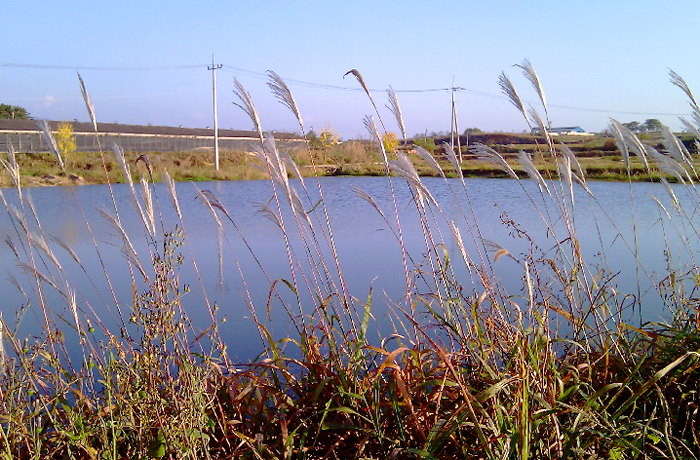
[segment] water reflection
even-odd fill
[[[269,304],[270,281],[282,278],[292,282],[283,235],[278,225],[260,214],[260,208],[271,200],[272,192],[269,181],[196,183],[199,188],[211,190],[228,210],[238,229],[226,222],[220,231],[208,210],[196,200],[195,187],[190,183],[176,184],[187,238],[181,250],[187,263],[182,267],[181,279],[193,288],[182,301],[197,328],[205,329],[210,322],[200,282],[209,301],[229,320],[220,328],[234,359],[248,360],[261,350],[259,334],[251,318],[251,304],[276,338],[293,333],[293,325],[282,304],[273,297]],[[610,266],[619,290],[636,294],[638,277],[645,278],[643,291],[646,319],[656,319],[666,313],[659,297],[650,288],[667,271],[666,244],[692,244],[696,250],[696,241],[666,240],[675,227],[649,194],[656,194],[668,212],[674,208],[662,187],[654,184],[632,185],[642,274],[635,269],[633,223],[629,184],[600,182],[588,184],[597,202],[577,188],[575,221],[583,256],[590,263]],[[61,248],[54,248],[78,297],[79,308],[84,311],[94,310],[109,328],[123,327],[117,311],[129,312],[134,300],[130,269],[119,248],[120,239],[97,210],[114,213],[108,186],[96,186],[39,188],[24,191],[33,199],[44,233],[62,238],[76,253],[86,270],[79,268]],[[390,330],[390,305],[404,296],[406,283],[400,248],[392,229],[397,232],[393,204],[386,178],[332,178],[320,178],[342,270],[351,294],[364,302],[372,285],[375,292],[373,314],[382,331]],[[466,194],[460,181],[425,178],[425,183],[442,208],[438,220],[454,221],[459,228],[468,251],[476,258],[478,233],[473,224],[477,217],[479,235],[508,249],[515,257],[529,250],[529,242],[503,223],[504,219],[524,228],[545,252],[557,242],[541,219],[557,215],[558,210],[544,206],[533,183],[487,179],[471,179],[466,182]],[[416,264],[424,261],[425,243],[419,217],[409,192],[403,181],[394,181],[404,245]],[[145,266],[151,249],[125,184],[112,185],[121,220]],[[522,293],[522,267],[507,257],[494,264],[495,273],[503,280],[509,292]],[[155,186],[156,212],[163,220],[161,231],[172,231],[179,222],[164,185]],[[3,270],[17,279],[31,298],[36,298],[36,284],[15,265],[15,257],[7,244],[0,249]],[[0,281],[3,318],[12,324],[12,316],[26,301],[8,279]],[[459,244],[445,226],[441,226],[442,235],[459,279],[469,287],[467,267],[459,264]],[[21,323],[19,335],[38,333],[35,325],[43,323],[37,303],[32,303]],[[59,294],[46,288],[46,303],[69,324],[71,316]],[[0,234],[7,235],[17,246],[24,244],[7,213],[0,214]],[[366,202],[351,192],[357,185],[373,197],[389,219],[389,224]],[[319,201],[318,192],[312,180],[307,180],[309,210]],[[2,191],[10,205],[18,206],[16,192],[9,190]],[[291,289],[280,287],[280,295],[294,306]],[[562,220],[553,227],[559,239],[566,235]],[[291,225],[294,216],[284,211],[283,218]],[[101,260],[97,256],[92,237],[97,243]],[[325,260],[332,261],[331,253],[325,252]],[[670,260],[677,266],[687,261]],[[137,289],[144,289],[144,284],[138,280]],[[266,321],[268,308],[273,321]],[[598,204],[604,204],[607,217]],[[198,273],[190,260],[196,260]]]

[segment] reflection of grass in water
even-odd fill
[[[511,255],[506,241],[496,242],[483,235],[465,182],[447,184],[462,216],[449,222],[413,167],[414,162],[440,176],[458,162],[449,149],[440,162],[427,166],[412,153],[388,152],[378,166],[395,174],[391,187],[409,184],[425,244],[420,254],[405,251],[401,222],[410,217],[396,209],[383,209],[362,189],[355,192],[369,203],[368,212],[379,212],[395,236],[405,261],[406,295],[393,306],[394,333],[375,346],[366,338],[372,322],[373,294],[350,293],[346,287],[324,201],[310,201],[305,189],[320,186],[313,178],[291,185],[292,165],[263,133],[255,162],[271,176],[271,197],[262,212],[279,226],[290,274],[285,280],[269,279],[264,266],[258,267],[271,288],[267,305],[253,305],[244,273],[239,273],[241,291],[261,336],[261,355],[253,364],[232,364],[217,331],[227,312],[204,297],[211,325],[204,330],[193,328],[180,300],[191,289],[203,290],[204,279],[180,280],[179,266],[208,264],[191,249],[171,175],[198,177],[208,167],[183,154],[173,166],[155,153],[138,161],[117,148],[89,170],[107,171],[109,181],[126,180],[143,224],[149,254],[137,253],[119,218],[117,208],[102,211],[128,261],[134,288],[131,299],[117,299],[110,288],[98,289],[105,309],[120,327],[111,331],[91,309],[63,270],[69,264],[82,265],[69,246],[44,234],[30,202],[22,197],[14,155],[2,163],[20,192],[20,208],[7,207],[17,233],[7,240],[25,276],[16,282],[44,326],[37,339],[18,338],[6,312],[1,325],[0,450],[2,458],[401,458],[692,458],[697,455],[698,351],[697,269],[694,261],[697,232],[693,210],[670,205],[660,217],[666,240],[669,275],[658,283],[637,264],[638,291],[623,296],[605,262],[593,271],[581,256],[572,209],[584,205],[600,219],[612,218],[590,192],[587,204],[572,195],[573,187],[587,188],[578,160],[557,144],[545,142],[533,160],[522,154],[516,164],[483,145],[472,152],[512,177],[519,169],[538,185],[531,212],[548,228],[547,241],[534,241],[526,229],[504,217],[504,223],[515,237],[530,243],[528,251]],[[669,308],[670,324],[627,325],[620,319],[632,309],[642,308],[646,288],[656,292]],[[246,240],[228,206],[206,189],[197,195],[227,239]],[[523,289],[507,293],[492,267],[507,256],[520,266]],[[278,341],[270,336],[268,312],[283,307],[295,325],[295,336]],[[274,93],[298,116],[291,94],[278,76],[270,74]],[[310,152],[295,153],[298,161],[318,174],[327,159]],[[170,203],[180,219],[176,229],[164,228],[159,211]],[[651,171],[654,158],[665,172],[680,174],[672,162],[645,149]],[[668,141],[668,153],[693,177],[696,169]],[[223,179],[248,159],[223,156]],[[85,273],[95,286],[110,287],[110,273]],[[79,337],[80,354],[68,356],[64,337]],[[533,69],[526,61],[521,67],[545,103]],[[45,304],[47,291],[59,291],[66,306]],[[639,148],[632,137],[621,130],[617,147]],[[156,195],[150,179],[166,182],[170,196]],[[617,236],[635,256],[639,248],[628,234]],[[238,87],[247,112],[256,119],[251,99]],[[372,118],[365,121],[381,150],[381,138]],[[533,109],[526,115],[530,124],[546,124]],[[681,173],[688,194],[697,202],[695,187]],[[457,246],[459,255],[448,258],[445,241]],[[469,276],[458,280],[452,268],[467,267]],[[419,321],[419,311],[429,311],[430,322]],[[101,244],[93,238],[97,259],[101,259]],[[149,178],[132,184],[131,173]],[[517,107],[519,95],[508,92]],[[238,261],[237,253],[221,255]],[[511,84],[502,74],[502,88]]]

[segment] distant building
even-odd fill
[[[584,130],[578,126],[571,127],[563,127],[547,128],[548,133],[553,136],[560,135],[579,135],[588,136],[593,135],[593,133],[589,133]],[[542,130],[538,127],[534,127],[536,128],[532,128],[532,134],[542,134]]]

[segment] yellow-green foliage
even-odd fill
[[[395,133],[391,132],[382,135],[382,141],[386,152],[391,152],[395,150],[398,146],[399,142]]]
[[[69,156],[76,151],[76,142],[72,124],[68,122],[64,121],[59,123],[57,131],[55,133],[55,137],[60,153],[65,157]]]
[[[320,143],[323,148],[327,148],[336,145],[340,143],[340,134],[335,132],[332,127],[328,126],[324,128],[319,137]]]

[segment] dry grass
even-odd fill
[[[250,312],[261,338],[261,359],[246,366],[233,366],[218,332],[222,312],[204,298],[211,323],[205,331],[194,329],[180,299],[189,289],[180,279],[180,265],[191,262],[200,277],[170,176],[188,179],[211,167],[196,155],[149,155],[141,159],[103,153],[88,170],[101,171],[109,182],[146,178],[130,190],[146,231],[129,236],[118,218],[120,202],[102,213],[113,226],[129,264],[134,291],[130,299],[105,298],[105,307],[122,327],[111,331],[87,305],[76,305],[74,290],[62,264],[81,263],[76,257],[56,258],[30,203],[21,198],[18,210],[5,206],[17,231],[7,239],[22,270],[27,300],[42,321],[38,335],[30,340],[19,337],[5,315],[0,331],[0,459],[243,458],[269,459],[356,458],[462,458],[466,459],[543,458],[697,458],[700,367],[700,313],[697,302],[700,271],[691,263],[652,285],[671,312],[669,324],[626,324],[622,316],[628,308],[643,308],[643,298],[619,293],[607,268],[584,260],[575,228],[573,186],[589,192],[578,161],[563,148],[547,140],[533,165],[521,155],[520,166],[541,188],[522,188],[548,232],[541,242],[505,215],[501,223],[530,246],[514,255],[483,235],[462,170],[453,151],[437,165],[419,160],[416,153],[384,152],[374,120],[366,119],[381,157],[357,142],[328,152],[294,151],[297,162],[351,172],[358,157],[386,172],[388,187],[407,186],[411,191],[426,246],[410,254],[403,243],[402,212],[381,209],[365,191],[356,191],[384,216],[401,250],[406,281],[405,297],[395,300],[394,333],[377,344],[368,340],[374,296],[348,292],[324,203],[309,203],[303,189],[288,180],[291,165],[262,131],[255,162],[270,175],[270,200],[263,211],[279,225],[290,275],[283,280],[269,280],[271,296],[283,287],[292,296],[278,296],[294,327],[296,334],[276,342],[260,320],[269,306],[250,303]],[[445,182],[462,215],[448,219],[415,169],[414,163],[452,171],[459,179]],[[697,237],[695,209],[679,210],[664,236],[688,257],[697,251],[688,239]],[[213,216],[211,223],[232,238],[245,238],[225,203],[206,190],[198,198]],[[498,257],[512,257],[521,273],[523,290],[508,293],[492,268]],[[484,146],[472,151],[522,183],[509,160]],[[247,155],[223,155],[221,178],[246,174]],[[174,205],[180,222],[161,234],[158,208]],[[46,290],[58,291],[72,314],[61,318],[43,296]],[[250,95],[238,84],[241,107],[260,126]],[[544,104],[545,98],[529,61],[522,67]],[[164,179],[171,197],[152,195],[153,181]],[[278,77],[270,76],[286,107],[295,110]],[[644,151],[668,168],[674,165],[665,153]],[[640,148],[634,137],[621,138],[619,150]],[[12,154],[3,164],[9,176],[18,179]],[[131,241],[145,237],[147,251],[138,255]],[[533,109],[522,112],[530,124],[543,122]],[[519,108],[513,86],[504,74],[501,81]],[[619,234],[636,256],[636,240]],[[589,193],[594,208],[609,218],[604,207]],[[457,279],[455,264],[462,264],[469,275]],[[651,159],[642,168],[655,181]],[[697,201],[696,189],[688,180],[686,191]],[[101,260],[101,245],[93,238],[96,257]],[[86,275],[112,280],[109,272],[90,274]],[[692,163],[683,166],[689,175],[696,173]],[[49,160],[38,156],[33,166]],[[68,354],[68,344],[80,351]]]

